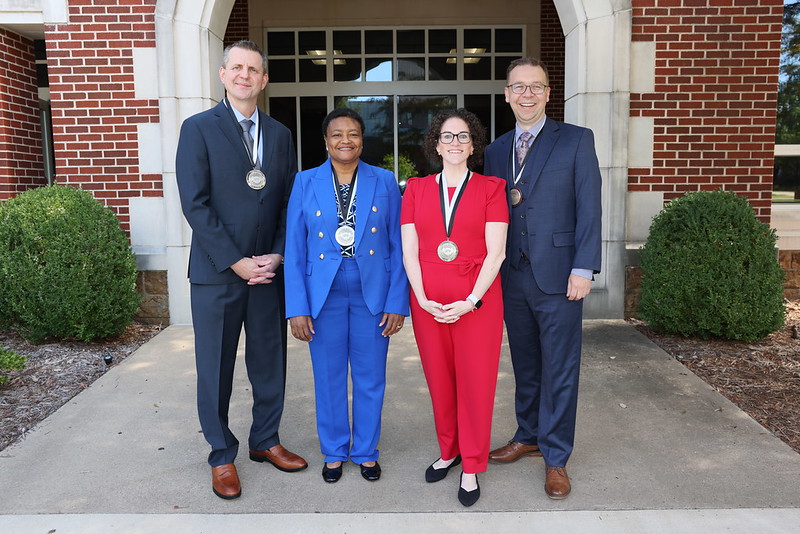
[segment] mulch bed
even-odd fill
[[[758,342],[739,342],[717,339],[706,340],[656,333],[646,323],[634,319],[629,322],[663,349],[795,450],[800,454],[800,338],[800,301],[787,302],[787,316],[785,326]]]
[[[23,437],[28,431],[58,409],[161,330],[161,326],[138,324],[130,324],[122,334],[94,343],[71,341],[54,342],[35,345],[27,342],[14,332],[0,331],[0,346],[29,358],[24,369],[5,372],[10,380],[4,385],[0,385],[0,451]],[[105,357],[110,357],[108,364]]]

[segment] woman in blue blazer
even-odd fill
[[[380,479],[381,469],[377,461],[389,337],[400,331],[409,312],[409,288],[402,261],[400,222],[401,196],[393,173],[359,161],[363,146],[364,121],[354,110],[339,107],[323,120],[322,131],[329,159],[319,167],[300,172],[296,176],[288,206],[285,259],[286,306],[293,337],[309,343],[314,377],[318,433],[324,460],[322,473],[324,481],[334,483],[341,477],[343,463],[350,460],[360,465],[362,477],[371,481]],[[348,363],[353,386],[352,431],[348,411]]]

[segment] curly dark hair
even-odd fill
[[[485,128],[477,116],[464,108],[452,110],[445,110],[438,113],[433,119],[428,129],[425,133],[423,141],[423,149],[424,153],[431,163],[441,166],[441,157],[436,151],[436,149],[443,124],[450,118],[460,118],[466,123],[472,136],[473,154],[469,156],[467,161],[468,167],[473,168],[479,166],[483,160],[483,152],[486,145],[486,132]]]
[[[349,118],[357,122],[361,129],[361,135],[363,136],[365,132],[365,122],[358,112],[350,108],[335,108],[323,120],[321,128],[323,137],[327,138],[329,125],[335,118],[345,117]]]

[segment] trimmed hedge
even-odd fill
[[[690,193],[670,202],[653,220],[647,242],[641,250],[642,286],[638,315],[658,330],[703,338],[715,336],[729,339],[750,341],[760,339],[781,327],[785,320],[785,309],[782,299],[784,275],[776,257],[776,232],[757,219],[752,207],[744,197],[722,191]]]
[[[27,340],[38,343],[49,337],[89,341],[122,332],[138,310],[140,299],[135,289],[136,263],[127,238],[113,212],[100,204],[90,193],[66,186],[53,186],[28,190],[0,205],[0,328],[14,327]]]

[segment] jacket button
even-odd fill
[[[374,234],[378,232],[376,231],[378,231],[376,227],[372,227],[371,232]]]
[[[521,234],[522,236],[526,236],[527,234],[527,232],[526,231],[522,231]]]
[[[324,254],[322,253],[320,253],[319,257],[320,259],[324,259]]]
[[[318,235],[319,238],[323,238],[324,236],[323,232],[319,232]]]
[[[319,210],[317,210],[315,214],[317,217],[321,216],[321,211]]]
[[[376,252],[372,249],[370,249],[369,252],[370,255],[374,255],[375,253]]]
[[[378,208],[375,206],[373,206],[372,209],[372,211],[377,213],[378,212]]]

